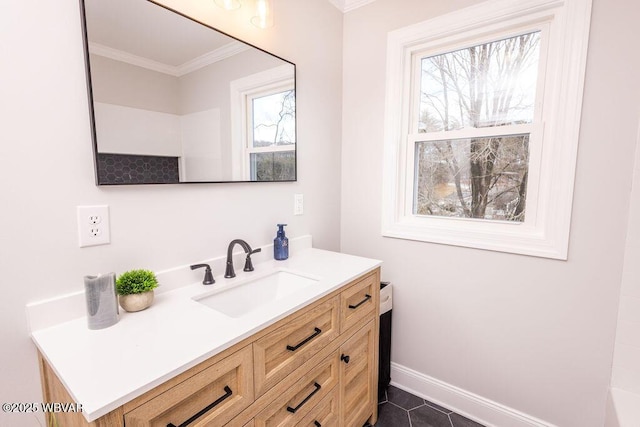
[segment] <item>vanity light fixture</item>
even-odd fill
[[[259,28],[264,29],[272,27],[274,25],[272,0],[255,0],[255,14],[250,20],[253,25]],[[225,10],[233,10],[241,8],[241,0],[214,0],[215,4]]]
[[[240,0],[214,0],[214,3],[218,6],[226,10],[232,10],[240,8],[241,6]]]
[[[256,0],[256,15],[251,18],[251,23],[257,27],[263,29],[271,27],[274,25],[273,18],[273,9],[272,0]]]

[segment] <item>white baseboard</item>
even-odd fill
[[[391,371],[392,385],[451,410],[488,427],[557,427],[554,425],[491,400],[405,367],[396,363],[391,363]]]

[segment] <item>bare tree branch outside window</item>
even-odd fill
[[[534,32],[421,59],[420,100],[418,133],[442,132],[472,128],[487,128],[532,123],[534,113],[540,39],[540,32]],[[529,133],[506,135],[497,132],[497,136],[417,142],[415,146],[415,166],[416,186],[414,192],[414,214],[426,215],[516,221],[524,222],[529,159]]]
[[[251,142],[253,148],[262,148],[291,147],[285,150],[267,150],[250,154],[250,161],[251,179],[259,181],[285,181],[295,179],[296,173],[295,145],[296,141],[295,118],[295,90],[287,90],[252,99],[252,108],[253,138]]]

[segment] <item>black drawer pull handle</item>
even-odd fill
[[[314,425],[317,427],[322,427],[321,423],[316,420],[314,420]]]
[[[321,385],[316,382],[314,382],[315,389],[299,404],[294,408],[287,406],[287,411],[292,412],[290,413],[295,413],[310,399],[321,389]]]
[[[295,346],[287,345],[287,350],[291,351],[295,351],[302,346],[323,332],[319,328],[315,327],[314,330],[315,332],[311,335],[296,345]]]
[[[342,354],[340,358],[341,361],[343,361],[347,364],[348,364],[350,360],[350,356]]]
[[[371,300],[371,295],[367,294],[365,294],[365,298],[362,301],[355,305],[350,305],[347,307],[351,309],[355,309],[357,308],[361,305],[368,301],[370,298]]]
[[[203,409],[178,426],[177,427],[186,427],[197,419],[232,395],[232,391],[228,385],[224,387],[225,394]],[[169,423],[166,427],[176,427],[173,423]]]

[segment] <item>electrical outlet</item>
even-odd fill
[[[304,203],[303,194],[294,194],[294,215],[302,215],[304,211]]]
[[[77,215],[79,235],[79,246],[82,247],[110,244],[109,214],[109,210],[107,205],[99,206],[77,206]]]

